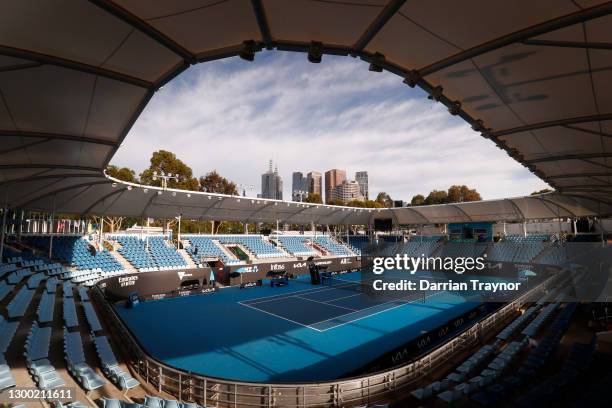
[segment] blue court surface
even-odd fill
[[[466,312],[479,304],[448,292],[430,292],[424,303],[422,297],[412,292],[406,292],[396,298],[382,300],[353,290],[350,286],[313,286],[304,279],[290,281],[288,286],[271,288],[266,286],[244,289],[234,287],[221,289],[217,294],[174,298],[145,302],[133,309],[126,309],[121,304],[115,305],[118,313],[144,348],[155,358],[177,368],[208,376],[245,381],[299,382],[333,380],[352,372],[390,351]],[[360,281],[360,272],[341,275],[341,280]]]

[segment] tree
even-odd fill
[[[379,192],[376,198],[376,201],[384,207],[389,208],[393,207],[393,201],[389,195],[385,192]]]
[[[216,170],[214,170],[199,178],[199,185],[200,191],[222,194],[233,195],[239,195],[236,184],[230,181],[226,178],[221,176]]]
[[[382,208],[383,206],[383,205],[376,201],[372,200],[366,200],[365,203],[365,207],[368,208]]]
[[[330,205],[343,206],[346,204],[341,200],[335,199],[330,199],[326,204]]]
[[[541,190],[532,192],[531,195],[536,195],[548,193],[554,191],[548,188],[546,188]]]
[[[150,166],[140,174],[141,183],[154,186],[162,186],[161,178],[153,179],[155,171],[158,175],[162,172],[167,174],[178,175],[178,181],[174,180],[168,180],[168,187],[196,191],[199,189],[198,180],[193,177],[192,169],[179,159],[170,151],[160,150],[153,153],[150,162]]]
[[[425,198],[423,195],[420,194],[414,195],[411,200],[411,205],[414,206],[420,206],[425,204]]]
[[[475,189],[471,189],[464,185],[454,185],[448,188],[448,201],[446,202],[452,203],[465,202],[478,201],[482,200],[481,196]]]
[[[346,206],[353,207],[365,208],[366,207],[366,203],[364,201],[360,200],[353,200],[346,203]]]
[[[448,202],[448,194],[446,191],[442,190],[432,190],[429,194],[425,199],[425,205],[439,204],[443,204]]]
[[[129,168],[125,167],[120,168],[114,165],[109,165],[106,169],[106,174],[112,177],[123,181],[137,183],[138,181],[135,174],[135,171]]]
[[[304,199],[303,201],[309,203],[315,203],[322,204],[323,202],[320,194],[314,193],[309,193]]]

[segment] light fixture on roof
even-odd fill
[[[310,45],[308,52],[308,61],[312,63],[320,63],[322,60],[323,47],[321,42],[312,41]]]
[[[186,196],[187,198],[191,198],[191,194],[189,193],[187,193]]]
[[[476,120],[472,123],[472,129],[478,132],[482,132],[485,128],[484,126],[484,122],[480,119]]]
[[[462,105],[460,101],[453,101],[448,108],[449,113],[454,116],[458,114],[460,112],[461,108]]]
[[[385,63],[385,58],[383,54],[376,52],[373,56],[369,67],[369,71],[374,72],[382,72],[383,70],[383,66]]]
[[[176,192],[172,192],[172,196],[175,197],[176,196]]]
[[[162,195],[162,191],[157,191],[157,195]]]
[[[131,186],[127,186],[127,190],[130,191],[134,188]]]
[[[114,188],[117,186],[117,183],[114,182],[110,185]]]
[[[412,88],[414,88],[418,83],[421,79],[421,75],[416,70],[412,70],[407,73],[405,78],[403,82]]]
[[[239,53],[239,57],[244,60],[249,61],[253,61],[255,56],[255,50],[256,46],[255,41],[251,40],[250,40],[242,42],[242,47]]]
[[[146,188],[144,189],[143,190],[143,191],[145,194],[148,193],[148,189]]]
[[[443,95],[443,88],[439,85],[435,87],[431,90],[431,91],[427,98],[436,102],[439,102]]]

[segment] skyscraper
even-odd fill
[[[360,191],[360,185],[356,181],[352,181],[344,180],[342,183],[334,187],[331,191],[331,198],[346,203],[350,201],[357,200],[362,201],[363,197]]]
[[[325,172],[325,202],[327,203],[331,201],[332,197],[332,189],[337,186],[341,184],[346,180],[346,170],[333,169]]]
[[[366,171],[360,171],[355,173],[355,179],[359,185],[361,194],[364,198],[365,200],[369,200],[369,195],[368,176],[368,172]]]
[[[302,172],[293,172],[292,177],[292,199],[295,201],[302,201],[304,197],[308,194],[308,190],[307,179]]]
[[[318,194],[322,197],[322,175],[320,172],[312,171],[307,174],[307,185],[309,194]]]
[[[282,200],[282,193],[283,187],[282,180],[278,173],[278,169],[279,168],[275,167],[273,172],[273,163],[271,159],[269,162],[269,168],[267,172],[262,175],[261,198],[266,198]]]

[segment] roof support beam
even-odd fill
[[[264,43],[267,45],[271,44],[272,38],[270,29],[268,21],[266,16],[265,9],[263,5],[261,0],[251,0],[251,2],[257,21],[262,37]]]
[[[112,1],[108,0],[90,0],[90,2],[118,18],[133,27],[137,29],[147,36],[181,57],[191,64],[195,63],[195,57],[186,49],[169,37],[149,24]]]
[[[612,177],[612,172],[593,172],[591,173],[572,173],[557,175],[547,176],[547,179],[551,180],[556,179],[574,178],[587,177]]]
[[[543,122],[512,128],[496,131],[491,133],[491,137],[499,137],[524,132],[541,129],[558,126],[565,126],[575,124],[612,120],[612,113],[607,113],[605,114],[584,116]],[[584,128],[579,130],[584,131]]]
[[[149,82],[129,75],[77,61],[62,58],[46,54],[0,45],[0,54],[22,59],[30,60],[37,63],[57,66],[85,73],[99,76],[122,82],[144,88],[152,88],[153,84]]]
[[[25,169],[58,169],[71,170],[90,171],[98,173],[102,178],[102,169],[95,167],[79,166],[52,164],[33,164],[22,163],[16,164],[0,165],[0,170]]]
[[[467,219],[471,222],[473,221],[472,217],[463,210],[459,205],[455,204],[450,204],[452,207],[460,211],[463,215],[467,217]]]
[[[541,196],[537,196],[539,197],[531,197],[529,198],[541,200],[546,207],[550,209],[550,207],[545,203],[548,203],[556,207],[557,207],[557,216],[560,217],[560,213],[559,213],[558,209],[561,209],[567,212],[571,217],[576,218],[576,214],[564,206],[563,206],[559,204],[554,201],[548,199]]]
[[[40,138],[52,140],[64,140],[87,143],[104,145],[113,147],[117,146],[117,143],[111,140],[96,138],[52,133],[36,132],[16,130],[0,130],[0,141],[2,137],[12,137],[35,138]]]
[[[50,179],[73,178],[96,178],[96,175],[88,174],[84,174],[86,173],[81,174],[75,173],[77,174],[63,174],[41,175],[27,176],[25,177],[14,179],[2,182],[0,182],[0,187],[4,185],[15,183],[23,183],[41,180]]]
[[[515,43],[540,35],[566,27],[601,17],[612,13],[612,1],[602,4],[537,24],[473,47],[419,69],[418,72],[421,76],[426,76],[462,62],[509,45]]]
[[[601,153],[573,154],[546,157],[528,160],[523,161],[526,164],[534,164],[538,163],[559,161],[572,160],[594,159],[605,158],[612,158],[612,153],[607,153],[603,152]]]
[[[68,186],[63,188],[51,191],[38,196],[18,205],[12,207],[20,207],[25,207],[32,203],[32,202],[40,200],[53,195],[79,188],[87,187],[88,188],[94,185],[108,184],[111,183],[108,179],[103,181],[99,181]]]
[[[357,41],[354,45],[353,48],[358,51],[362,51],[376,35],[404,4],[407,0],[391,0],[376,17]]]
[[[612,134],[610,134],[603,132],[596,131],[575,126],[569,125],[563,125],[564,128],[581,132],[594,135],[608,138],[612,138]]]
[[[544,40],[532,39],[526,39],[521,42],[526,45],[545,46],[567,48],[597,49],[606,50],[612,50],[612,43],[594,42],[565,41]]]
[[[4,150],[0,150],[0,155],[3,155],[12,152],[21,150],[26,149],[30,147],[33,147],[40,144],[46,143],[50,141],[50,139],[41,139],[43,140],[32,141],[28,143],[24,144],[22,144],[18,146]]]
[[[96,200],[81,213],[81,217],[86,215],[96,206],[100,203],[104,201],[108,198],[114,195],[125,192],[127,189],[127,187],[120,189],[111,192],[103,196]]]

